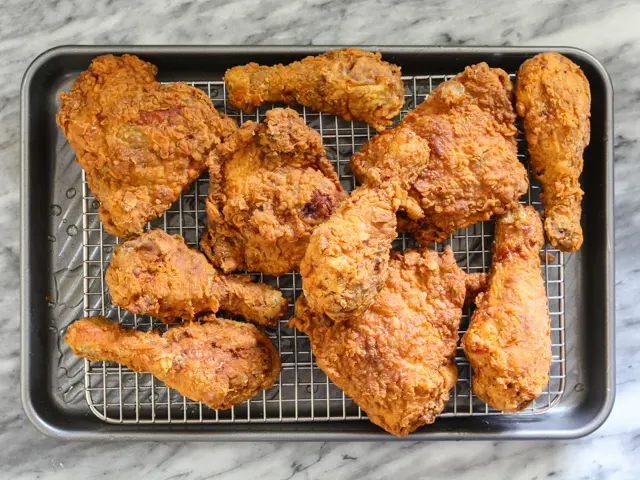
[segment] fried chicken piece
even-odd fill
[[[408,128],[429,142],[431,157],[414,182],[401,212],[399,227],[403,230],[412,232],[419,243],[442,241],[456,230],[487,219],[492,215],[504,213],[516,204],[519,197],[528,190],[527,172],[517,158],[515,116],[511,103],[512,85],[506,72],[488,67],[485,62],[468,67],[453,79],[444,82],[434,89],[423,103],[407,114],[395,128]],[[380,160],[378,156],[361,155],[352,157],[351,166],[360,181],[367,181]]]
[[[355,314],[360,314],[370,306],[386,278],[389,255],[392,243],[396,236],[396,212],[399,204],[392,184],[385,188],[357,188],[330,220],[316,230],[300,266],[303,283],[303,290],[314,310],[323,312],[336,320]]]
[[[590,113],[591,97],[589,83],[581,69],[565,56],[554,52],[545,52],[525,61],[520,68],[517,76],[516,99],[517,114],[524,119],[524,131],[533,172],[542,185],[541,199],[545,212],[545,231],[551,245],[560,250],[569,252],[578,250],[582,244],[583,236],[580,223],[582,192],[579,179],[583,169],[583,153],[590,140]]]
[[[429,149],[425,141],[408,129],[392,129],[375,137],[363,147],[361,154],[380,158],[379,163],[366,183],[355,190],[330,219],[315,230],[300,266],[303,283],[303,290],[309,304],[314,311],[321,312],[336,320],[361,314],[371,305],[386,279],[391,244],[396,237],[396,212],[406,197],[408,187],[429,158]]]
[[[364,410],[370,420],[396,436],[404,436],[425,424],[433,423],[436,415],[442,411],[457,378],[457,370],[454,363],[459,327],[465,295],[465,274],[456,264],[451,248],[447,246],[441,254],[427,248],[405,250],[404,255],[394,252],[389,263],[389,273],[385,284],[370,308],[363,313],[337,322],[322,314],[314,313],[302,295],[296,303],[295,317],[289,323],[308,334],[317,363],[327,376]]]
[[[378,130],[382,130],[399,114],[404,102],[404,88],[399,67],[381,60],[381,54],[353,48],[336,49],[317,56],[310,56],[288,65],[263,66],[253,63],[228,69],[224,77],[229,101],[233,106],[248,111],[269,101],[283,101],[287,103],[298,103],[322,112],[338,115],[347,120],[363,120]]]
[[[104,55],[94,59],[88,69],[80,74],[68,92],[60,95],[61,104],[56,119],[76,154],[76,159],[85,171],[90,189],[100,203],[99,215],[107,233],[123,237],[141,233],[146,222],[161,215],[179,196],[182,190],[200,175],[206,167],[205,160],[210,150],[235,129],[235,122],[216,111],[207,95],[197,88],[181,83],[162,85],[155,81],[156,67],[131,55],[116,56]]]
[[[497,409],[507,412],[519,411],[540,395],[548,381],[551,358],[550,320],[539,254],[544,241],[541,219],[533,207],[518,207],[497,219],[495,234],[493,261],[489,274],[487,292],[479,295],[476,301],[477,307],[461,343],[473,370],[472,387],[475,394],[482,400]]]
[[[267,112],[263,123],[247,122],[229,138],[222,147],[209,157],[210,183],[207,201],[208,228],[201,241],[202,248],[214,265],[226,272],[241,269],[279,275],[297,268],[306,250],[312,231],[331,215],[336,207],[346,196],[330,161],[326,158],[320,135],[310,127],[292,109],[273,109]]]
[[[188,247],[180,236],[168,234],[161,230],[150,230],[138,237],[119,243],[114,250],[105,278],[113,303],[135,314],[148,314],[169,323],[177,317],[192,319],[200,312],[215,312],[221,309],[244,317],[259,324],[273,325],[287,310],[288,301],[278,289],[262,283],[252,283],[250,277],[243,275],[223,275],[216,270],[199,251]]]
[[[252,325],[213,317],[207,318],[207,323],[186,323],[170,328],[165,334],[158,331],[143,332],[126,329],[102,316],[95,316],[78,320],[69,326],[63,339],[76,355],[95,361],[110,361],[122,364],[137,372],[148,372],[189,399],[202,402],[213,409],[227,409],[236,404],[252,397],[257,393],[272,386],[280,370],[280,360],[278,352],[269,338]]]

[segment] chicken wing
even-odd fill
[[[545,232],[552,246],[568,252],[580,249],[583,239],[580,222],[582,193],[579,180],[583,168],[583,153],[590,140],[590,109],[591,99],[589,83],[581,69],[569,59],[555,52],[545,52],[522,63],[517,76],[516,103],[517,114],[524,118],[524,131],[533,172],[542,185],[541,199],[545,212]]]
[[[151,230],[136,238],[130,239],[118,244],[114,250],[105,278],[113,304],[137,314],[149,314],[170,323],[177,317],[192,319],[200,312],[215,312],[221,309],[244,317],[259,324],[273,325],[286,312],[288,303],[279,290],[262,283],[252,283],[249,277],[244,275],[222,275],[210,264],[202,253],[188,247],[180,236],[168,234],[160,230]]]
[[[457,370],[454,361],[459,327],[465,295],[465,274],[456,264],[452,251],[448,245],[441,254],[426,248],[405,250],[404,255],[394,252],[389,263],[389,273],[384,287],[377,296],[373,305],[363,313],[338,322],[312,310],[302,295],[296,303],[295,317],[289,323],[308,334],[317,363],[327,376],[363,409],[371,421],[396,436],[405,436],[422,425],[432,423],[436,415],[442,411],[457,378]]]
[[[381,60],[381,54],[368,52],[353,48],[327,51],[321,55],[308,57],[288,65],[263,66],[253,63],[228,69],[224,76],[229,102],[233,105],[246,111],[270,101],[283,101],[287,103],[299,103],[321,112],[339,115],[347,120],[363,120],[378,130],[384,129],[400,111],[404,103],[404,89],[399,67]]]
[[[205,168],[205,159],[210,150],[235,129],[234,121],[217,112],[206,94],[198,89],[183,83],[161,84],[155,81],[156,67],[131,55],[116,56],[104,55],[94,59],[88,70],[81,73],[67,94],[62,92],[60,109],[56,119],[76,154],[76,159],[85,171],[88,184],[96,199],[101,202],[99,215],[106,231],[117,236],[127,236],[141,233],[146,222],[161,215],[179,196],[183,189],[200,175]]]
[[[375,137],[363,147],[360,154],[380,157],[379,164],[372,171],[366,183],[355,190],[350,197],[327,222],[318,227],[311,237],[308,248],[300,266],[305,296],[312,309],[327,315],[335,320],[363,313],[372,303],[385,282],[392,241],[396,238],[396,212],[406,197],[408,187],[429,158],[429,149],[425,141],[408,129],[392,129]]]
[[[550,320],[545,289],[541,272],[540,252],[544,239],[540,217],[533,207],[519,206],[496,220],[493,261],[488,278],[488,288],[485,294],[479,295],[476,301],[477,307],[461,343],[473,370],[472,388],[475,394],[482,400],[498,410],[513,412],[523,409],[534,399],[539,396],[547,383],[551,357]]]
[[[226,272],[241,269],[279,275],[298,267],[315,228],[327,219],[346,196],[330,161],[326,158],[320,135],[310,127],[292,109],[272,109],[267,112],[263,123],[246,122],[236,133],[227,139],[222,147],[209,158],[210,183],[207,201],[208,228],[201,242],[202,248],[214,265]]]
[[[399,228],[413,232],[416,239],[422,243],[443,240],[456,230],[505,212],[516,204],[519,197],[527,191],[528,183],[526,169],[517,159],[515,117],[511,103],[512,85],[507,73],[500,69],[491,69],[485,62],[468,67],[453,79],[444,82],[434,89],[423,103],[407,114],[395,128],[410,129],[427,141],[431,152],[431,158],[413,183],[399,219]],[[366,181],[379,162],[380,157],[361,155],[352,157],[351,168],[361,181]]]
[[[280,370],[280,361],[278,352],[269,338],[252,325],[218,318],[211,316],[206,323],[185,323],[171,328],[163,335],[158,331],[143,332],[121,328],[120,324],[112,322],[104,317],[97,316],[78,320],[69,326],[64,339],[76,355],[95,361],[111,361],[123,364],[137,372],[148,372],[189,399],[202,402],[213,409],[227,409],[272,386]]]

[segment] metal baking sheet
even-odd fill
[[[113,363],[91,362],[75,357],[61,340],[65,325],[82,316],[101,313],[140,329],[167,328],[155,319],[134,315],[112,306],[102,278],[117,239],[103,232],[97,217],[97,205],[67,143],[55,123],[59,91],[67,89],[79,71],[84,70],[94,56],[104,53],[134,53],[159,66],[159,81],[186,80],[207,93],[217,107],[240,122],[260,119],[269,105],[249,114],[227,107],[222,75],[227,67],[248,62],[279,63],[321,52],[327,48],[229,47],[62,47],[45,53],[28,69],[23,85],[23,243],[30,238],[23,252],[23,402],[31,420],[45,433],[64,437],[163,438],[278,439],[392,438],[366,420],[366,415],[315,366],[306,336],[286,326],[286,319],[267,331],[282,354],[283,369],[274,387],[227,411],[216,411],[186,399],[147,374],[139,374]],[[456,357],[460,377],[448,404],[434,425],[423,427],[407,438],[496,438],[569,437],[587,434],[605,419],[613,400],[613,363],[611,239],[611,85],[602,67],[591,56],[575,49],[557,49],[579,63],[592,83],[592,142],[585,155],[586,172],[583,176],[585,244],[579,253],[563,254],[546,247],[543,264],[552,322],[553,359],[549,384],[542,395],[523,412],[509,415],[494,411],[471,393],[472,374],[460,348]],[[404,113],[419,104],[434,87],[470,64],[484,61],[513,73],[524,59],[545,49],[499,48],[380,48],[385,58],[403,67],[405,90]],[[295,106],[309,125],[317,129],[346,190],[356,185],[348,166],[349,157],[374,133],[365,124],[347,121]],[[204,206],[208,180],[205,174],[190,187],[167,213],[149,225],[182,235],[195,248],[206,221]],[[493,229],[491,220],[454,233],[446,243],[452,245],[459,265],[468,272],[488,270]],[[290,273],[277,278],[254,274],[255,278],[280,286],[285,294],[295,299],[301,284],[298,274]],[[539,186],[534,182],[522,201],[539,207]],[[413,241],[401,235],[394,246],[401,250]],[[526,162],[526,143],[519,137],[519,156]],[[38,198],[40,209],[33,216],[28,213]],[[469,311],[464,312],[461,336],[468,323]],[[26,269],[38,258],[42,258],[30,275]]]

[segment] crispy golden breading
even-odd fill
[[[151,230],[138,237],[124,241],[116,246],[105,275],[106,283],[110,291],[112,303],[136,314],[149,314],[169,323],[177,317],[192,319],[201,312],[215,312],[221,309],[244,317],[259,324],[273,325],[286,312],[288,301],[278,289],[262,283],[252,283],[250,277],[243,275],[232,275],[226,276],[215,270],[202,253],[188,247],[180,236],[168,234],[160,230]]]
[[[541,271],[540,252],[544,239],[540,217],[533,207],[518,207],[497,219],[494,246],[493,261],[489,274],[487,291],[476,299],[477,308],[461,343],[473,369],[473,391],[482,400],[498,410],[513,412],[525,408],[531,401],[539,396],[547,383],[551,358],[550,319],[548,311],[548,303]]]
[[[76,159],[85,171],[89,186],[95,196],[101,203],[99,214],[107,232],[117,236],[127,236],[141,233],[146,222],[161,215],[179,196],[182,190],[200,175],[205,168],[205,159],[210,150],[235,129],[235,122],[216,111],[208,97],[200,90],[183,83],[160,84],[155,81],[156,67],[131,55],[116,56],[104,55],[94,59],[88,70],[81,73],[67,94],[62,92],[60,109],[56,119],[76,154]]]
[[[325,156],[325,151],[318,133],[306,125],[296,112],[290,109],[272,109],[267,112],[263,123],[247,122],[225,141],[224,145],[209,158],[210,183],[207,201],[208,228],[201,241],[201,246],[213,264],[226,272],[241,269],[279,275],[297,268],[306,250],[311,235],[315,228],[327,219],[346,196],[331,163]]]
[[[590,140],[590,111],[591,97],[589,83],[581,69],[569,59],[555,52],[545,52],[524,62],[517,75],[516,101],[517,114],[524,118],[524,131],[533,172],[542,185],[541,199],[545,210],[545,227],[547,238],[554,247],[564,251],[574,251],[580,248],[583,238],[580,222],[583,191],[580,187],[579,178],[583,168],[583,153]]]
[[[327,51],[319,56],[310,56],[287,65],[261,66],[255,63],[234,67],[226,71],[224,78],[230,104],[247,111],[270,101],[283,101],[287,103],[299,103],[321,112],[339,115],[347,120],[363,120],[378,130],[384,129],[400,111],[404,103],[404,89],[399,67],[381,60],[381,54],[351,48]]]
[[[465,295],[465,274],[456,264],[452,251],[448,245],[441,254],[426,248],[405,250],[404,255],[393,252],[389,265],[389,273],[384,287],[377,296],[373,305],[363,313],[337,322],[324,315],[312,312],[303,295],[296,303],[295,317],[289,323],[308,334],[318,366],[365,411],[370,420],[394,435],[405,436],[420,426],[433,422],[437,414],[441,412],[457,379],[457,371],[454,361],[459,327]]]
[[[407,114],[395,128],[408,128],[428,142],[432,157],[413,183],[399,220],[399,228],[413,232],[417,240],[422,243],[443,240],[456,230],[505,212],[516,204],[519,197],[527,191],[528,183],[526,169],[517,159],[515,117],[511,103],[512,85],[507,74],[503,70],[489,68],[485,62],[465,68],[463,72],[435,88],[424,102]],[[380,157],[360,155],[353,157],[351,164],[353,170],[361,181],[366,181],[378,164]]]
[[[406,197],[408,187],[429,158],[429,149],[426,142],[408,129],[393,129],[373,137],[362,149],[365,155],[378,156],[380,161],[365,184],[356,189],[329,220],[317,228],[312,237],[300,267],[304,293],[313,311],[322,312],[335,320],[363,313],[372,303],[386,280],[387,268],[392,241],[396,238],[396,212]]]
[[[302,286],[308,301],[314,310],[324,313],[337,320],[355,314],[361,313],[369,307],[386,279],[388,262],[392,242],[396,237],[396,207],[394,207],[394,189],[392,184],[385,188],[361,188],[355,190],[334,216],[317,230],[313,236],[300,267],[303,282]]]
[[[189,399],[202,402],[214,409],[226,409],[253,396],[260,391],[272,386],[280,370],[280,360],[278,352],[268,337],[249,324],[211,317],[206,319],[207,323],[185,323],[171,328],[163,334],[156,330],[145,332],[126,329],[102,316],[79,319],[70,325],[64,338],[75,354],[93,361],[111,361],[123,364],[137,372],[148,372]]]
[[[486,290],[488,277],[486,273],[472,273],[466,275],[466,296],[465,303],[468,304],[473,303],[478,295]]]

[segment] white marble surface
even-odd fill
[[[3,233],[0,243],[0,409],[0,478],[92,478],[142,476],[146,478],[387,478],[393,477],[519,478],[640,478],[640,417],[637,404],[640,397],[640,316],[635,302],[640,286],[640,255],[634,241],[640,222],[639,116],[640,112],[640,33],[640,2],[602,0],[579,2],[542,0],[530,6],[528,1],[463,2],[454,0],[432,2],[408,1],[371,2],[339,0],[284,2],[273,0],[258,3],[247,0],[229,3],[219,1],[115,0],[111,2],[7,0],[0,9],[0,223]],[[612,414],[604,426],[589,437],[576,441],[415,443],[240,443],[236,444],[112,443],[67,443],[44,437],[28,423],[19,401],[19,90],[21,77],[29,62],[39,53],[57,44],[86,44],[356,44],[573,45],[588,50],[605,64],[615,85],[615,110],[617,385],[617,400]]]

